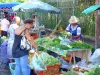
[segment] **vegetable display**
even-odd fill
[[[38,56],[38,61],[42,64],[40,65],[48,66],[56,64],[60,64],[59,63],[58,59],[52,56],[45,52],[42,53],[42,54]]]
[[[60,49],[61,50],[66,50],[73,49],[71,50],[76,49],[92,49],[92,46],[84,42],[80,41],[70,42],[65,44],[61,44],[61,42],[62,40],[58,37],[59,38],[55,37],[57,38],[43,37],[45,38],[40,38],[36,40],[35,41],[38,46],[42,46],[43,47],[46,49],[50,48],[51,47],[55,47]],[[41,51],[43,51],[43,48],[38,49]]]
[[[61,40],[58,38],[54,38],[51,43],[50,45],[53,46],[58,46],[59,45]]]
[[[73,47],[71,48],[82,49],[92,49],[92,46],[84,42],[72,42],[68,44],[71,46]]]
[[[60,64],[59,60],[56,58],[52,56],[45,52],[40,53],[42,54],[34,54],[34,55],[31,59],[31,57],[28,58],[33,60],[30,61],[30,67],[36,69],[40,69],[38,68],[45,69],[46,69],[46,66],[52,66],[50,65]]]

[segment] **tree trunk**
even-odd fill
[[[98,9],[96,16],[96,25],[95,29],[96,27],[95,32],[95,46],[96,50],[98,48],[100,48],[100,11]],[[100,0],[96,0],[96,4],[100,4]],[[98,12],[99,12],[99,13],[98,14]]]

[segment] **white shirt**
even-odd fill
[[[5,17],[2,21],[1,19],[1,30],[6,31],[8,31],[8,26],[9,28],[10,23]]]
[[[11,24],[8,30],[8,31],[10,34],[9,39],[14,40],[15,36],[15,30],[20,26],[16,24]]]
[[[77,35],[80,35],[81,33],[81,28],[79,26],[78,29],[77,26],[78,26],[78,25],[75,27],[74,28],[71,24],[71,27],[72,31],[76,30],[77,27],[77,29]],[[70,24],[69,24],[66,29],[68,32],[70,29]]]

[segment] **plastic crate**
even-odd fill
[[[15,75],[15,63],[9,63],[9,67],[10,69],[11,75]]]
[[[62,65],[58,64],[54,64],[56,65],[47,66],[47,70],[40,71],[35,74],[39,75],[60,75],[60,66]]]

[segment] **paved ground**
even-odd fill
[[[0,69],[0,75],[11,75],[11,73],[10,73],[8,65],[7,65],[5,69]]]

